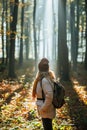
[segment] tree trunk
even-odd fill
[[[24,0],[22,0],[22,4],[23,4],[22,8],[21,17],[21,33],[20,46],[19,59],[19,65],[22,65],[23,63],[23,31],[24,19]]]
[[[11,7],[11,15],[13,18],[13,19],[10,24],[10,28],[11,32],[10,37],[10,46],[9,59],[9,69],[8,72],[9,70],[8,75],[10,78],[15,78],[16,74],[15,76],[15,40],[16,34],[15,36],[17,22],[18,6],[18,0],[15,0],[14,5],[14,7]],[[13,11],[13,12],[12,13],[12,11]]]
[[[66,42],[66,0],[62,0],[60,1],[59,1],[58,16],[58,30],[59,28],[58,37],[58,67],[59,75],[61,80],[69,80],[69,70],[68,55],[68,50]]]
[[[6,1],[6,64],[8,64],[9,52],[9,43],[8,39],[9,41],[8,30],[8,24],[9,26],[8,22],[7,17],[8,19],[8,1]]]
[[[71,8],[70,12],[71,10],[70,17],[71,15],[70,20],[71,25],[70,23],[71,27],[71,57],[72,67],[74,71],[76,71],[77,65],[77,61],[78,47],[78,20],[80,19],[77,19],[77,27],[75,27],[75,3],[73,0],[71,3]],[[77,2],[78,4],[78,1]],[[78,7],[78,6],[77,5],[77,7]],[[78,11],[78,8],[77,9]],[[78,18],[78,17],[77,16],[77,18]]]
[[[86,46],[85,59],[85,68],[87,71],[87,0],[85,0],[85,4],[86,16]]]
[[[3,0],[2,1],[3,8],[2,6],[3,9],[2,14],[2,64],[4,64],[4,54],[5,56],[4,51],[4,17],[5,19],[4,15],[5,9],[4,11],[5,7],[5,1]]]
[[[52,59],[54,59],[55,61],[56,57],[56,30],[55,32],[56,24],[56,18],[54,8],[54,0],[52,0],[52,10],[53,22],[53,37],[52,42],[53,40],[53,47],[52,45],[53,50],[52,55]]]
[[[33,26],[34,38],[34,45],[35,57],[35,71],[37,71],[37,65],[36,67],[37,63],[37,48],[36,35],[36,25],[35,27],[36,23],[35,25],[36,21],[35,23],[36,11],[36,0],[34,0],[34,4],[33,15]]]
[[[25,35],[28,37],[25,39],[25,43],[26,53],[26,60],[28,60],[29,54],[29,36],[30,38],[29,33],[29,29],[30,29],[29,25],[29,21],[26,22],[26,26]]]

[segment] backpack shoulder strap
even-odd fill
[[[52,88],[53,89],[54,89],[54,85],[52,80],[50,80],[47,76],[46,78],[51,86]]]
[[[44,101],[45,100],[45,96],[42,86],[42,81],[43,77],[40,81],[40,85],[42,89],[42,100]]]

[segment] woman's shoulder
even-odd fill
[[[45,84],[49,84],[50,81],[51,83],[51,81],[50,77],[45,77],[42,79],[42,83]]]
[[[55,79],[56,77],[54,71],[50,70],[49,71],[50,78]]]
[[[42,80],[42,82],[46,83],[47,82],[48,82],[47,78],[45,76]]]

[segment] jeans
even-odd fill
[[[43,124],[44,130],[53,130],[52,125],[52,119],[46,118],[42,118],[42,122]]]

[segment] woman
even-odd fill
[[[39,72],[38,73],[34,82],[32,94],[33,98],[37,97],[37,101],[36,102],[38,113],[42,119],[42,123],[43,123],[44,130],[53,130],[52,125],[52,120],[55,116],[56,114],[56,110],[53,105],[52,103],[53,97],[53,89],[49,82],[53,83],[52,82],[52,81],[55,77],[54,73],[53,72],[49,70],[49,63],[48,59],[44,58],[43,58],[38,65]],[[44,95],[45,99],[44,101],[42,91],[43,90]]]

